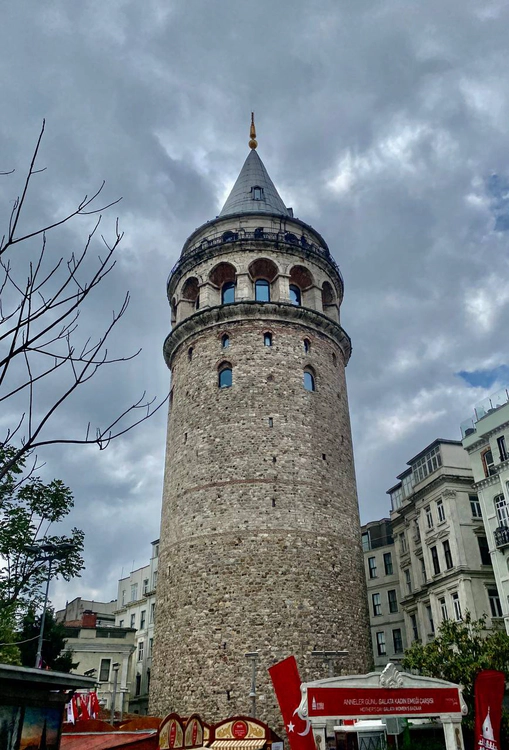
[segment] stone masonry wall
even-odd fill
[[[258,650],[258,717],[281,730],[281,719],[266,670],[271,664],[293,653],[296,657],[303,681],[326,676],[325,667],[310,656],[312,650],[349,650],[340,663],[342,672],[365,672],[370,666],[369,632],[343,353],[332,338],[302,323],[264,319],[261,303],[259,319],[231,321],[197,331],[174,351],[172,362],[172,403],[170,408],[162,521],[150,711],[161,716],[174,709],[184,716],[196,711],[210,722],[238,713],[249,713],[251,669],[244,653]],[[223,360],[232,363],[233,387],[218,389],[218,367]],[[307,392],[303,386],[303,368],[310,365],[316,373],[316,392]],[[273,333],[273,347],[264,346],[265,331]],[[221,334],[228,333],[231,346],[222,349]],[[311,340],[310,352],[304,352],[303,338]]]

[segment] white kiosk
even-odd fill
[[[301,684],[302,697],[298,714],[312,730],[318,750],[326,750],[326,722],[341,720],[384,719],[395,717],[416,718],[438,717],[442,722],[447,750],[464,750],[461,723],[462,718],[467,712],[467,707],[463,699],[460,686],[440,679],[418,676],[399,671],[394,664],[389,663],[381,673],[373,672],[368,674],[329,678]]]

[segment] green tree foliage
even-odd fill
[[[62,623],[57,623],[52,609],[48,608],[46,612],[42,653],[43,668],[47,668],[67,673],[77,668],[78,664],[73,662],[73,651],[63,651],[65,644],[65,628]],[[19,648],[22,666],[34,667],[37,651],[37,643],[41,622],[41,615],[36,615],[35,610],[31,607],[23,618],[22,630],[18,633]]]
[[[463,686],[463,695],[468,708],[468,714],[465,720],[466,727],[472,728],[474,721],[474,690],[475,678],[480,671],[490,669],[502,671],[509,679],[509,636],[503,631],[486,631],[486,616],[474,621],[468,611],[463,620],[458,622],[446,620],[442,623],[434,640],[427,644],[415,643],[406,651],[402,664],[403,669],[417,672],[422,675],[443,679]]]
[[[21,665],[21,655],[18,647],[16,643],[18,639],[16,633],[14,611],[14,607],[8,607],[0,612],[0,663],[6,664]]]
[[[73,528],[70,535],[53,535],[49,533],[52,524],[60,522],[68,515],[74,504],[71,492],[59,479],[46,484],[38,477],[24,475],[25,465],[21,458],[0,481],[0,625],[6,628],[11,621],[26,612],[29,607],[37,604],[43,595],[42,586],[48,575],[48,562],[43,555],[28,551],[27,547],[41,542],[57,544],[68,543],[74,547],[61,553],[58,558],[52,561],[52,577],[60,576],[66,580],[79,576],[84,564],[82,556],[84,532]],[[0,448],[0,461],[15,450],[8,447]]]

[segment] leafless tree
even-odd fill
[[[114,311],[100,332],[78,344],[78,326],[80,311],[87,299],[115,266],[114,254],[123,236],[117,223],[112,241],[108,241],[98,232],[103,212],[119,201],[97,206],[105,182],[90,197],[86,195],[71,211],[52,223],[27,233],[22,229],[29,190],[35,175],[45,170],[36,167],[45,126],[43,122],[21,193],[14,202],[7,231],[0,241],[0,411],[6,413],[8,404],[21,402],[16,418],[0,438],[0,447],[15,445],[16,449],[0,462],[0,479],[24,457],[43,446],[54,444],[96,444],[102,451],[113,440],[147,419],[165,403],[147,399],[145,393],[109,420],[106,425],[83,425],[83,433],[74,435],[53,434],[54,415],[77,389],[92,378],[105,365],[129,360],[138,355],[139,351],[129,356],[110,357],[107,345],[116,326],[127,310],[131,298],[127,291],[118,310]],[[70,252],[70,257],[49,261],[47,249],[48,233],[76,217],[95,215],[96,221],[79,252]],[[21,243],[31,242],[40,238],[40,246],[35,255],[24,264],[17,251]],[[49,379],[56,396],[41,409],[40,389]],[[101,238],[103,255],[92,258],[92,246]],[[13,170],[0,174],[11,175]]]

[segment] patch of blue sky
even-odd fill
[[[461,371],[455,374],[460,377],[471,387],[489,389],[496,383],[503,385],[509,385],[509,366],[504,364],[491,369],[468,371]]]

